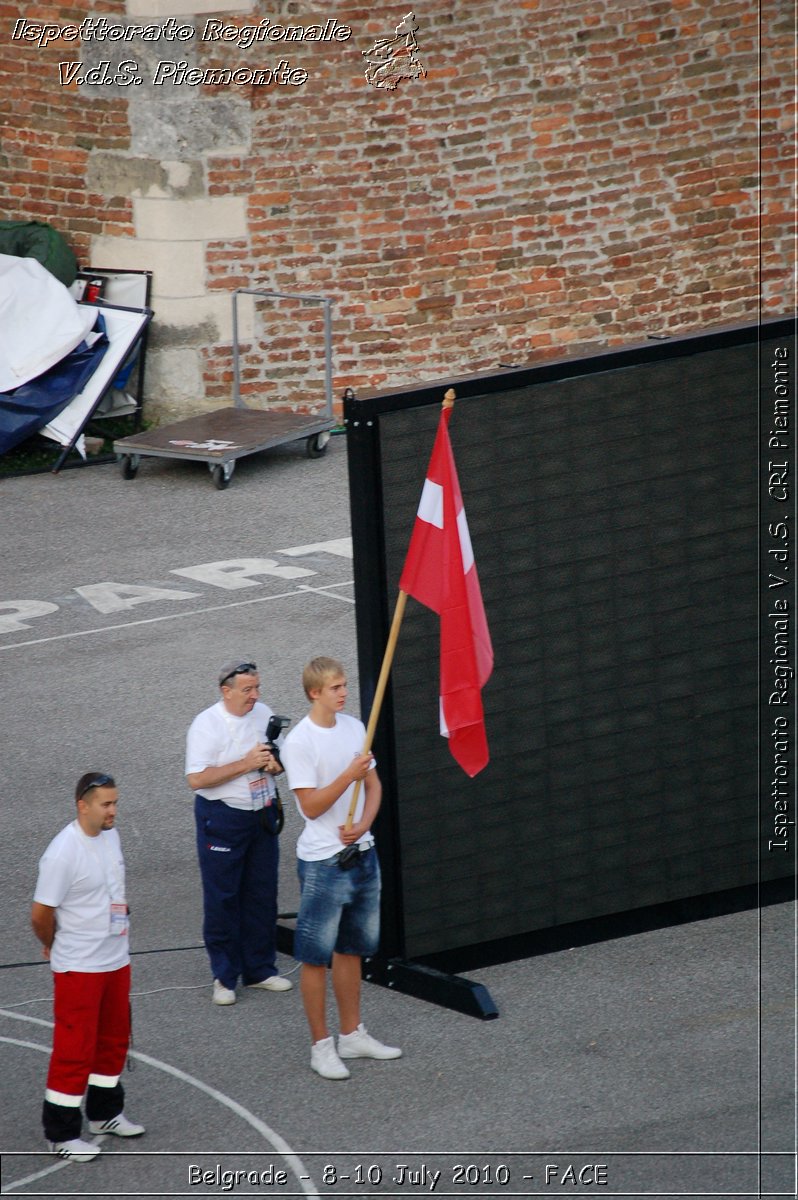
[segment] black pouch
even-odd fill
[[[338,865],[343,870],[349,870],[354,866],[361,852],[358,844],[352,844],[340,852],[337,856]]]

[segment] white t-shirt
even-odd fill
[[[317,725],[306,715],[288,735],[281,749],[281,757],[291,789],[324,788],[341,774],[356,756],[361,755],[365,739],[365,727],[358,719],[343,713],[335,715],[335,725],[329,728]],[[331,857],[343,849],[338,828],[346,822],[354,784],[352,784],[326,812],[314,819],[305,817],[298,800],[297,807],[306,824],[297,842],[297,857],[306,861],[316,861]],[[365,802],[365,789],[361,784],[354,822],[360,820]],[[369,842],[374,839],[370,830],[357,841]]]
[[[251,712],[242,717],[231,715],[220,699],[216,704],[202,711],[192,722],[187,734],[185,774],[199,773],[209,766],[220,766],[242,759],[256,744],[265,742],[266,729],[273,710],[258,700]],[[264,807],[264,793],[269,799],[274,796],[275,785],[270,775],[254,771],[243,774],[215,787],[199,789],[199,794],[210,800],[220,800],[233,808],[250,811]]]
[[[53,972],[75,971],[93,973],[117,970],[130,962],[126,913],[125,870],[119,835],[116,829],[105,830],[95,837],[84,834],[76,819],[54,838],[41,857],[34,901],[56,909],[56,934],[49,958]]]

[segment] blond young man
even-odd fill
[[[303,670],[303,686],[311,709],[286,738],[281,754],[288,779],[305,824],[297,844],[301,897],[295,936],[294,955],[301,963],[300,987],[312,1039],[311,1066],[321,1077],[340,1081],[351,1074],[342,1060],[358,1058],[391,1059],[401,1056],[400,1048],[385,1046],[366,1032],[361,1020],[361,961],[377,952],[379,937],[380,869],[371,828],[380,806],[382,790],[372,754],[362,752],[366,733],[362,722],[342,712],[348,695],[344,668],[337,660],[318,656]],[[327,974],[331,974],[339,1021],[337,1051],[326,1018]],[[351,828],[345,828],[351,799],[357,781],[362,784]]]

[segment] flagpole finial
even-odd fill
[[[450,388],[446,391],[442,403],[442,409],[448,409],[453,407],[456,396],[454,389]]]

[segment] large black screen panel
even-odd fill
[[[402,953],[418,957],[753,883],[757,880],[758,544],[757,462],[759,345],[755,337],[616,356],[549,371],[514,373],[460,387],[450,431],[495,652],[495,670],[483,694],[492,761],[473,781],[457,767],[438,731],[438,618],[410,599],[391,674],[391,701],[377,747],[390,765],[392,905],[401,907]],[[389,606],[395,596],[439,415],[426,390],[423,404],[405,394],[394,409],[374,413],[375,480],[381,491],[379,546],[383,560],[358,569],[358,612],[374,602],[368,571],[382,573]]]

